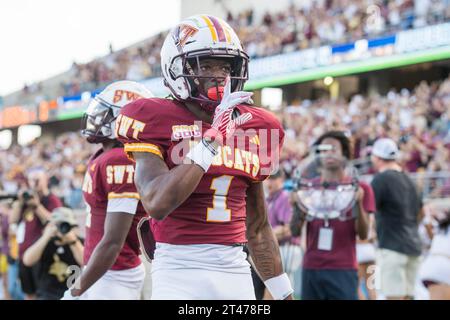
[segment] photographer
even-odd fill
[[[322,135],[314,145],[319,152],[310,167],[311,171],[305,171],[304,179],[309,179],[307,185],[307,191],[302,195],[303,199],[295,192],[295,200],[294,213],[291,222],[291,231],[293,236],[299,236],[306,220],[306,249],[303,259],[302,282],[302,300],[358,300],[358,284],[356,252],[356,236],[366,240],[368,235],[369,223],[368,213],[375,211],[373,192],[369,185],[358,181],[356,187],[351,184],[354,201],[346,201],[345,205],[339,206],[347,196],[339,191],[349,187],[349,181],[354,180],[345,169],[352,153],[349,139],[342,131],[331,131]],[[340,214],[339,218],[330,216],[334,212]],[[310,210],[305,207],[305,201],[311,206]],[[315,214],[320,211],[321,215]]]
[[[10,219],[10,224],[17,224],[17,241],[19,244],[19,276],[21,283],[23,292],[25,293],[25,298],[29,300],[35,298],[36,288],[36,274],[38,270],[24,266],[22,262],[22,258],[25,251],[41,236],[44,226],[51,216],[51,211],[56,208],[62,206],[61,201],[54,195],[50,193],[48,186],[48,177],[44,171],[38,170],[30,173],[28,177],[28,184],[29,190],[23,190],[18,194],[18,199],[13,205],[13,210]]]
[[[56,300],[61,298],[67,288],[67,279],[70,275],[69,266],[81,266],[83,259],[83,254],[84,248],[81,240],[77,235],[77,225],[75,217],[71,209],[61,207],[54,210],[50,220],[47,224],[41,237],[30,247],[25,252],[23,258],[24,265],[28,267],[37,266],[39,271],[37,285],[37,298],[40,300]]]

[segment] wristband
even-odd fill
[[[201,167],[206,173],[213,161],[213,159],[218,153],[216,149],[210,144],[203,139],[194,147],[189,150],[189,153],[185,156]]]
[[[286,273],[284,273],[280,275],[269,279],[265,281],[264,282],[264,283],[266,287],[269,291],[272,296],[275,300],[283,300],[293,293],[293,289],[291,285],[291,283]]]

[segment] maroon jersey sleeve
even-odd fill
[[[128,157],[132,159],[132,152],[149,152],[157,155],[164,159],[167,157],[167,152],[170,142],[171,127],[168,126],[166,113],[168,112],[164,105],[164,99],[151,98],[149,99],[139,99],[129,104],[122,108],[120,114],[117,119],[115,128],[117,137],[124,145],[124,150]]]
[[[134,175],[135,169],[134,165],[124,154],[121,148],[117,148],[112,150],[106,154],[99,168],[99,177],[101,180],[101,184],[108,200],[106,212],[126,212],[132,214],[136,213],[139,197],[139,195],[134,184]]]
[[[276,117],[271,112],[259,107],[254,107],[254,111],[251,112],[255,115],[254,120],[256,123],[251,124],[250,120],[249,125],[259,128],[258,140],[256,141],[259,145],[259,149],[260,173],[257,177],[256,181],[262,181],[268,178],[269,175],[278,169],[280,162],[280,156],[285,134],[282,126]]]

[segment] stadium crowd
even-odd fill
[[[250,57],[259,57],[289,52],[325,44],[335,44],[348,42],[363,38],[369,38],[414,27],[419,27],[444,21],[450,17],[450,13],[444,1],[419,0],[383,1],[363,0],[359,1],[341,0],[331,0],[329,1],[305,1],[300,5],[292,5],[285,10],[275,13],[266,13],[260,21],[256,21],[251,10],[239,14],[234,16],[229,12],[227,19],[238,33],[248,51]],[[278,37],[281,33],[284,37]]]
[[[450,19],[450,6],[447,0],[390,0],[386,1],[362,0],[355,1],[345,0],[326,0],[321,1],[304,1],[302,5],[293,5],[277,13],[267,13],[257,19],[252,9],[238,14],[227,13],[227,20],[237,33],[250,57],[254,58],[284,53],[331,43],[335,44],[347,42],[362,38],[370,38],[410,28],[441,23]],[[137,81],[160,75],[159,52],[167,31],[158,34],[136,45],[116,52],[110,47],[110,54],[106,56],[84,64],[74,62],[69,72],[68,80],[60,84],[57,95],[64,96],[76,95],[81,92],[100,88],[115,80],[124,79]],[[47,96],[41,83],[35,83],[24,87],[20,96],[21,101],[32,101],[36,98],[54,99],[54,96]]]
[[[13,146],[6,151],[0,151],[1,155],[0,176],[0,190],[7,194],[15,194],[25,187],[26,189],[27,175],[33,171],[43,169],[49,177],[49,182],[50,190],[64,202],[67,206],[75,209],[84,207],[81,192],[82,183],[88,158],[92,155],[96,147],[86,143],[84,138],[77,133],[72,132],[61,135],[54,139],[38,139],[27,146]]]
[[[399,143],[401,154],[399,161],[408,173],[433,173],[445,171],[450,171],[450,110],[447,106],[450,102],[450,77],[443,81],[429,84],[423,81],[413,90],[402,89],[399,93],[391,90],[385,97],[379,95],[368,97],[357,95],[353,96],[349,102],[342,100],[319,99],[315,101],[305,100],[297,104],[286,107],[279,116],[287,129],[287,136],[283,155],[285,168],[289,172],[307,154],[309,147],[323,132],[331,130],[340,130],[347,131],[354,139],[354,152],[353,157],[360,166],[361,173],[373,173],[368,162],[371,147],[376,139],[382,137],[389,137]],[[442,181],[441,191],[443,196],[450,194],[450,183],[449,179]]]
[[[404,89],[399,92],[391,91],[385,96],[370,96],[354,95],[349,101],[325,99],[299,101],[277,113],[286,130],[286,138],[282,158],[282,167],[286,175],[285,184],[288,190],[290,175],[299,162],[306,156],[311,145],[319,136],[328,131],[339,130],[347,132],[352,138],[354,149],[353,158],[362,160],[367,158],[376,139],[389,136],[399,144],[401,152],[400,165],[409,173],[450,172],[450,109],[444,107],[450,105],[450,77],[441,82],[431,83],[421,82],[412,92]],[[69,132],[54,138],[38,139],[27,146],[13,146],[6,150],[0,151],[0,194],[16,194],[28,188],[26,184],[29,176],[35,171],[43,170],[47,174],[50,192],[60,199],[64,206],[75,209],[85,208],[81,189],[88,159],[97,147],[87,143],[79,133]],[[8,228],[8,213],[12,210],[10,204],[3,202],[0,208],[3,223],[2,250],[2,273],[6,270],[6,257],[18,257],[15,248],[17,244],[8,232],[15,228]],[[436,195],[441,197],[450,196],[450,177],[440,179]],[[375,173],[368,162],[361,161],[360,169],[364,173]],[[298,276],[292,275],[292,279],[298,282]],[[16,283],[13,279],[9,279],[9,285]],[[12,291],[10,296],[21,297]],[[298,246],[299,241],[293,241]]]

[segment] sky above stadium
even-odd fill
[[[162,1],[148,0],[25,0],[0,0],[0,96],[5,95],[21,88],[25,85],[42,80],[68,70],[74,61],[84,63],[108,53],[110,43],[117,50],[133,44],[153,35],[174,25],[180,19],[180,0],[166,0]]]

